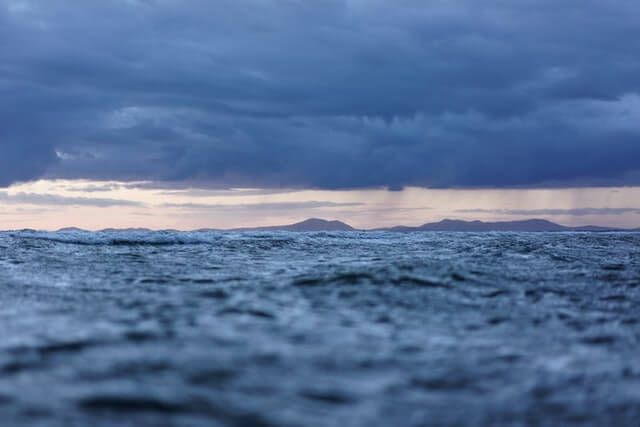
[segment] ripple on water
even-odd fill
[[[640,299],[640,234],[430,233],[173,233],[47,233],[29,231],[0,234],[0,374],[0,416],[7,425],[27,425],[34,420],[51,427],[71,425],[214,425],[405,426],[440,425],[635,425],[640,414],[640,319],[634,311]]]

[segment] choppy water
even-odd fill
[[[281,426],[564,425],[638,425],[640,413],[640,234],[310,233],[62,233],[0,232],[0,419],[4,425],[83,426],[216,426]]]

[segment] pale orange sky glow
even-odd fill
[[[364,229],[397,225],[418,225],[447,218],[490,220],[510,220],[526,218],[543,218],[566,225],[603,225],[630,228],[640,227],[640,187],[618,187],[551,189],[428,189],[408,187],[399,192],[380,189],[338,191],[316,190],[290,190],[238,189],[224,190],[163,188],[158,183],[70,180],[41,180],[0,189],[0,230],[29,228],[52,230],[73,226],[88,229],[143,227],[154,229],[169,229],[189,230],[203,228],[228,228],[286,224],[312,217],[341,220],[355,227]]]

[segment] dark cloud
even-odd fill
[[[42,205],[47,206],[89,206],[100,207],[123,206],[141,206],[141,203],[125,200],[106,198],[70,197],[48,194],[26,193],[23,192],[14,194],[9,194],[0,190],[0,202],[3,204],[10,204],[14,203],[19,204]]]
[[[538,215],[545,216],[549,215],[554,216],[559,216],[563,215],[572,216],[612,215],[635,214],[640,214],[640,208],[576,208],[574,209],[537,209],[531,210],[517,209],[513,210],[495,209],[465,209],[457,210],[454,212],[463,213],[478,213],[495,214],[521,216],[533,216]]]
[[[213,186],[348,188],[382,186],[397,190],[408,185],[439,187],[463,186],[640,185],[640,44],[639,3],[629,0],[558,0],[478,1],[410,0],[324,0],[304,2],[290,0],[204,1],[146,0],[85,1],[80,5],[64,1],[0,0],[0,185],[42,177],[132,180],[193,181]]]

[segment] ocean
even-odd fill
[[[18,232],[0,232],[0,424],[10,426],[461,426],[638,425],[640,418],[640,233],[418,233],[352,232],[315,233],[259,232]]]

